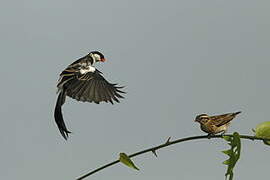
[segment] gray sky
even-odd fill
[[[47,179],[71,180],[93,169],[118,158],[118,152],[132,153],[164,142],[170,135],[173,139],[202,134],[197,124],[193,122],[194,117],[201,113],[216,114],[240,110],[244,112],[233,122],[229,132],[237,131],[243,134],[252,134],[251,129],[260,122],[269,120],[270,88],[269,81],[270,69],[270,23],[270,2],[262,0],[225,0],[137,1],[126,0],[110,1],[94,0],[90,1],[52,0],[42,1],[32,0],[10,1],[2,0],[0,13],[1,85],[1,98],[0,109],[1,117],[0,136],[1,148],[0,179],[11,180]],[[91,180],[110,179],[150,179],[161,180],[165,178],[174,179],[206,179],[210,180],[223,179],[227,167],[221,164],[227,157],[220,152],[228,147],[223,140],[204,140],[179,144],[158,151],[159,158],[155,158],[151,153],[134,158],[134,162],[142,170],[138,172],[119,164],[90,177]],[[66,66],[93,50],[101,50],[109,61],[96,66],[108,80],[126,86],[126,98],[117,105],[80,103],[69,98],[63,108],[65,119],[68,127],[73,133],[67,142],[61,137],[53,118],[53,111],[56,99],[56,84],[59,74]],[[269,148],[258,142],[243,141],[242,156],[235,170],[235,179],[252,179],[256,178],[267,179],[269,168]]]

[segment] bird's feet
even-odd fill
[[[210,133],[207,135],[208,139],[212,139],[210,138],[214,135]]]

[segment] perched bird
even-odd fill
[[[114,103],[114,101],[119,103],[119,98],[124,98],[119,94],[126,93],[120,90],[122,87],[117,86],[117,84],[113,84],[108,82],[102,75],[102,73],[93,66],[97,62],[106,62],[103,54],[97,51],[93,51],[69,65],[60,75],[57,86],[59,94],[57,100],[54,113],[55,121],[62,135],[66,141],[70,132],[66,127],[63,117],[61,107],[65,103],[66,95],[78,101],[86,102],[94,102],[98,104],[103,101],[106,102]]]
[[[221,115],[209,116],[206,114],[201,114],[197,116],[196,117],[195,122],[196,122],[200,123],[200,127],[202,131],[206,132],[210,136],[222,132],[223,135],[227,130],[230,124],[230,120],[231,121],[242,111],[239,111],[239,112],[223,114]]]

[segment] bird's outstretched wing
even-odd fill
[[[94,102],[98,104],[103,101],[106,102],[110,102],[112,105],[115,101],[119,103],[119,98],[125,98],[120,94],[125,92],[119,90],[124,87],[120,87],[115,84],[110,83],[101,75],[102,73],[96,69],[94,72],[89,72],[89,68],[85,68],[80,64],[76,63],[69,66],[60,74],[60,78],[57,86],[60,92],[57,101],[54,113],[55,120],[60,132],[65,139],[67,139],[70,132],[66,127],[63,117],[61,108],[65,101],[66,96],[68,96],[79,101],[86,102]]]
[[[212,116],[211,119],[212,119],[211,123],[214,125],[219,127],[223,125],[228,123],[234,119],[237,114],[241,113],[240,110],[239,112],[231,113],[224,114],[222,115]]]
[[[113,104],[115,100],[115,102],[119,102],[119,98],[123,98],[123,96],[119,94],[124,93],[126,93],[120,90],[122,87],[117,86],[117,84],[114,84],[110,83],[102,76],[100,71],[96,70],[93,72],[88,72],[84,74],[78,74],[69,80],[64,84],[64,88],[68,96],[79,101],[86,102],[94,102],[98,104],[103,101],[105,102],[109,102]]]

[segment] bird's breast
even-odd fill
[[[228,129],[229,125],[229,123],[226,124],[219,127],[214,125],[208,124],[202,124],[201,127],[202,130],[207,133],[215,134],[226,131]]]
[[[94,67],[90,65],[89,65],[85,67],[83,67],[80,69],[80,73],[83,74],[90,72],[94,72],[96,70],[95,67]]]

